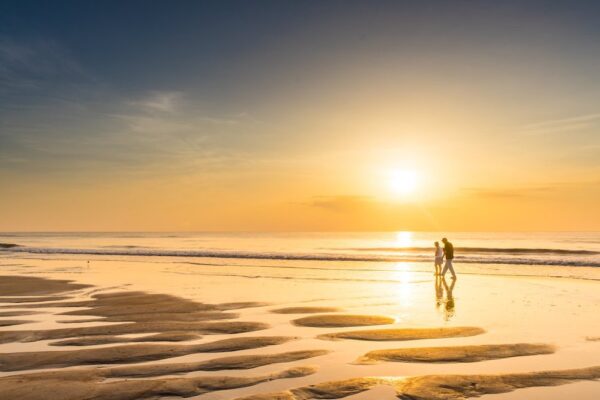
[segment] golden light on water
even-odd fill
[[[406,263],[400,262],[395,265],[391,274],[391,278],[397,283],[398,287],[397,286],[396,297],[404,304],[411,304],[412,300],[413,286],[414,284],[411,279],[413,275],[410,266]]]
[[[395,245],[399,247],[408,247],[412,246],[413,242],[413,236],[412,232],[408,231],[401,231],[396,233],[396,238]]]

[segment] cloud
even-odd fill
[[[17,41],[5,36],[0,36],[0,93],[19,90],[34,89],[50,86],[75,78],[81,79],[87,76],[80,64],[73,58],[67,49],[56,42],[48,39],[41,39],[25,41]]]
[[[518,199],[536,197],[549,194],[555,191],[558,188],[550,186],[545,187],[523,188],[464,188],[461,190],[471,197],[483,199],[509,199],[513,198]]]
[[[241,118],[236,117],[232,118],[227,118],[209,117],[203,116],[205,117],[199,117],[200,120],[206,122],[213,124],[220,125],[218,124],[227,125],[234,125],[240,123],[241,119]]]
[[[189,158],[194,164],[198,164],[198,158],[205,154],[213,154],[222,151],[231,155],[231,143],[227,143],[227,138],[233,132],[238,132],[236,125],[241,122],[248,122],[246,115],[240,114],[232,117],[210,116],[200,114],[194,110],[194,105],[185,99],[184,93],[179,91],[155,91],[141,99],[125,101],[122,105],[122,111],[111,116],[121,127],[117,133],[112,135],[116,140],[135,141],[142,147],[154,146],[157,152],[181,157],[180,161]]]
[[[176,91],[158,91],[156,92],[152,92],[143,99],[132,101],[131,104],[139,108],[140,110],[151,113],[159,112],[166,113],[173,113],[179,109],[183,99],[183,93]]]
[[[525,125],[520,128],[522,133],[530,135],[539,135],[563,132],[573,131],[585,129],[595,125],[600,121],[600,113],[593,113],[591,114],[581,115],[572,117],[538,122]]]
[[[367,207],[375,204],[375,200],[369,196],[345,195],[340,195],[336,196],[315,196],[309,201],[301,204],[307,206],[337,212],[345,212]]]
[[[231,116],[217,116],[192,114],[189,112],[192,105],[185,101],[184,93],[180,91],[154,91],[139,99],[129,101],[128,104],[135,108],[130,114],[119,114],[115,116],[130,121],[134,131],[153,130],[159,130],[165,128],[171,131],[179,131],[183,128],[189,128],[194,125],[210,124],[213,125],[233,125],[243,122],[253,122],[246,113],[241,113]]]
[[[199,109],[184,92],[176,90],[148,90],[142,93],[133,93],[122,87],[116,88],[108,82],[91,76],[63,45],[48,38],[36,40],[15,40],[0,34],[0,169],[14,173],[50,174],[81,175],[87,173],[145,173],[150,174],[157,171],[174,170],[184,173],[198,173],[227,170],[243,164],[256,162],[257,155],[250,156],[248,148],[256,143],[255,135],[262,133],[255,128],[260,123],[241,111],[214,115]]]

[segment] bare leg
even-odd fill
[[[441,275],[442,267],[442,261],[440,258],[436,257],[434,261],[435,271],[435,275]]]

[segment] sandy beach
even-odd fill
[[[502,274],[464,273],[456,281],[436,279],[426,265],[406,263],[377,264],[347,263],[343,272],[336,263],[320,263],[322,269],[303,269],[307,262],[211,259],[204,263],[176,257],[149,257],[7,254],[0,258],[0,398],[48,399],[48,391],[56,394],[53,399],[146,399],[183,397],[205,399],[462,399],[486,395],[491,399],[563,399],[567,397],[591,400],[600,392],[600,332],[598,283],[593,274],[589,278],[529,276]],[[380,272],[366,273],[370,267]]]

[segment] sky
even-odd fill
[[[249,1],[5,1],[0,2],[0,231],[344,231],[383,230],[502,231],[600,231],[600,3],[592,1]]]

